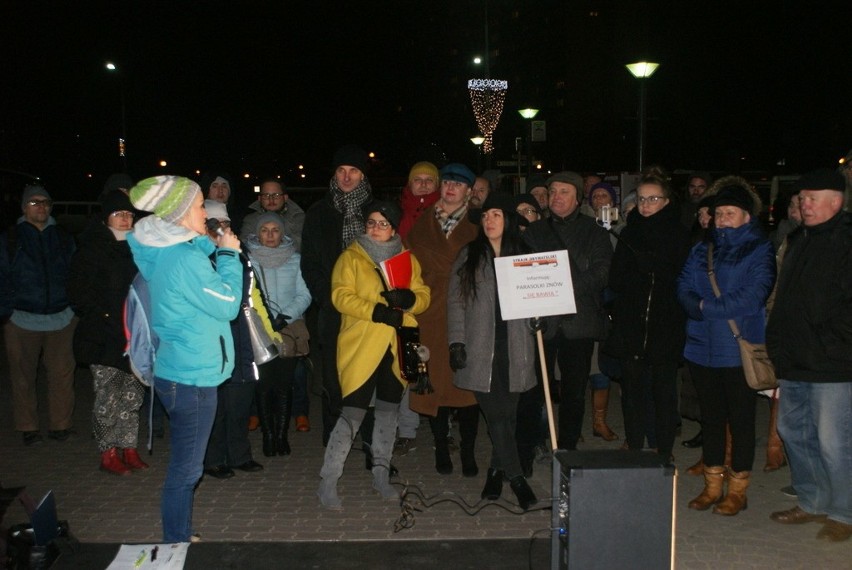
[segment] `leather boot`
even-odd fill
[[[530,507],[537,503],[537,498],[525,479],[522,475],[518,475],[510,480],[510,487],[515,494],[520,507],[525,511]]]
[[[484,499],[493,501],[499,499],[502,493],[504,475],[503,471],[492,468],[489,468],[487,472],[487,477],[486,482],[481,494],[481,498]]]
[[[705,487],[701,494],[690,502],[687,507],[697,510],[705,510],[722,499],[723,491],[723,486],[726,476],[727,469],[723,466],[704,467]]]
[[[118,453],[118,449],[114,447],[101,453],[101,461],[99,469],[103,471],[117,475],[127,475],[131,473],[131,469],[126,465],[124,463]]]
[[[275,430],[276,416],[274,402],[274,390],[260,390],[258,389],[256,393],[256,400],[262,434],[262,452],[264,456],[269,457],[275,456],[277,452],[277,444]]]
[[[617,434],[613,432],[606,422],[610,392],[609,388],[592,390],[593,426],[593,436],[602,438],[606,441],[612,441],[620,438]]]
[[[344,407],[342,413],[330,435],[325,451],[323,464],[320,473],[322,479],[317,492],[318,497],[323,507],[334,510],[342,510],[342,502],[337,493],[337,483],[343,472],[346,459],[350,451],[355,436],[364,418],[365,410],[351,407]]]
[[[398,415],[398,406],[392,404],[390,409],[382,409],[388,403],[377,402],[373,432],[372,437],[373,473],[373,488],[378,491],[384,499],[393,500],[399,500],[399,493],[390,483],[392,452],[396,434]]]
[[[276,388],[275,409],[275,447],[277,455],[282,456],[290,455],[291,449],[288,440],[288,430],[291,417],[292,407],[292,385],[288,386],[280,386]]]
[[[451,474],[453,470],[453,464],[450,456],[448,439],[449,431],[448,421],[449,413],[449,409],[444,407],[440,407],[436,416],[430,418],[430,426],[434,437],[435,449],[435,465],[438,473],[444,475]]]
[[[749,485],[750,471],[734,472],[728,468],[728,489],[725,498],[712,509],[715,514],[730,516],[738,514],[742,510],[747,509],[747,502],[746,491]]]
[[[703,475],[705,466],[703,460],[703,453],[697,462],[686,470],[686,473],[690,475],[696,476]]]
[[[778,398],[772,400],[770,411],[768,440],[767,447],[766,463],[763,469],[765,473],[775,471],[788,464],[787,463],[782,442],[778,434],[777,428]]]
[[[462,472],[464,477],[476,477],[479,473],[475,457],[475,445],[479,422],[480,409],[478,405],[458,409],[458,417],[460,437],[460,453],[462,465]]]
[[[136,470],[148,469],[149,465],[143,461],[141,459],[136,448],[124,448],[123,453],[123,461],[127,467]]]

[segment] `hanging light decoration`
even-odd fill
[[[467,84],[470,95],[474,114],[478,127],[484,138],[482,149],[484,154],[490,154],[493,150],[492,137],[501,116],[508,84],[507,80],[489,79],[470,79]]]

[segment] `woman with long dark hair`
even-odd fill
[[[519,220],[512,197],[501,193],[492,193],[485,200],[481,213],[480,227],[477,237],[462,249],[451,271],[447,304],[448,310],[448,336],[451,367],[454,371],[454,383],[457,387],[472,391],[485,416],[492,445],[492,457],[482,495],[483,499],[495,500],[500,497],[504,479],[508,481],[524,511],[538,501],[524,477],[516,444],[517,408],[520,394],[534,387],[536,383],[533,335],[524,320],[503,320],[498,296],[494,262],[495,257],[517,255],[527,251],[520,237]]]

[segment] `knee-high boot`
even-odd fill
[[[787,464],[783,444],[778,434],[777,429],[778,399],[774,398],[771,405],[770,412],[766,462],[764,468],[764,472],[771,472],[779,469]]]
[[[288,431],[292,410],[292,384],[289,384],[276,387],[275,434],[275,444],[277,454],[283,456],[290,455],[291,451],[288,439]]]
[[[466,477],[474,477],[478,475],[478,468],[475,458],[475,445],[479,422],[480,409],[478,405],[471,406],[459,409],[458,415],[460,438],[460,452],[462,464],[463,475]]]
[[[436,417],[430,417],[430,426],[433,434],[435,446],[435,461],[436,469],[439,474],[451,474],[453,470],[453,464],[450,456],[448,442],[449,428],[448,424],[449,412],[449,408],[443,407],[439,407]]]
[[[592,390],[593,422],[593,435],[601,438],[607,441],[611,441],[615,440],[619,437],[606,423],[610,393],[610,387],[604,389]]]
[[[276,427],[276,419],[275,396],[273,389],[262,389],[259,383],[256,392],[256,400],[262,433],[262,452],[264,456],[269,457],[275,456],[277,450]]]
[[[329,437],[324,456],[324,461],[320,473],[322,479],[317,494],[322,505],[326,508],[337,510],[342,509],[342,502],[337,493],[337,483],[343,472],[346,459],[350,451],[355,436],[364,418],[365,410],[358,408],[345,406],[336,424]]]
[[[373,465],[372,469],[373,479],[373,488],[377,490],[383,498],[392,500],[399,498],[399,492],[390,484],[391,460],[398,419],[398,406],[384,402],[377,402],[375,413],[375,420],[372,437],[372,445]]]

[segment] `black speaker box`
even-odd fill
[[[674,568],[674,549],[676,470],[656,454],[642,451],[597,450],[593,451],[557,451],[555,456],[560,472],[558,501],[559,517],[559,567],[575,570],[655,569]]]

